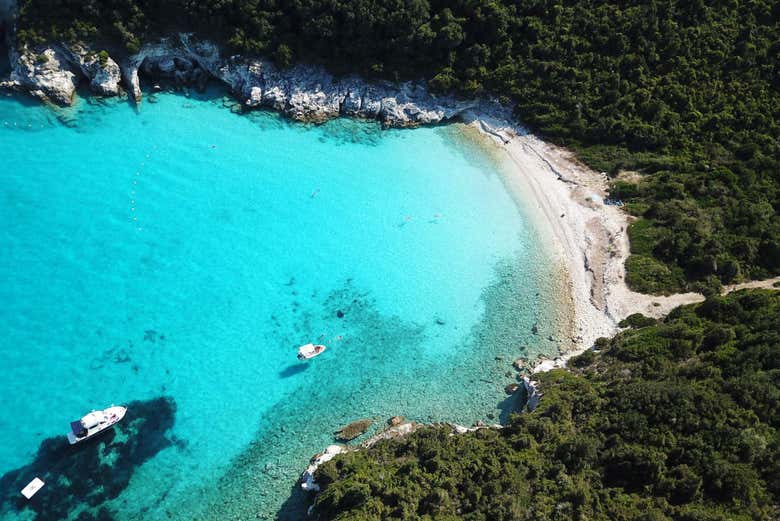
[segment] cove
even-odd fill
[[[557,271],[533,218],[505,189],[501,162],[466,134],[462,125],[406,130],[382,130],[375,124],[341,118],[317,127],[290,123],[269,112],[241,113],[220,89],[200,95],[150,94],[138,111],[124,102],[86,98],[70,109],[51,109],[14,96],[0,97],[0,299],[0,352],[5,373],[0,381],[0,515],[4,519],[55,519],[56,487],[43,488],[39,509],[18,503],[14,488],[49,457],[53,441],[80,414],[115,403],[141,403],[144,422],[156,414],[153,405],[165,397],[165,428],[157,428],[145,449],[143,421],[116,434],[140,438],[130,451],[108,437],[82,456],[108,458],[100,464],[63,465],[61,486],[78,479],[66,469],[127,473],[110,494],[93,491],[80,503],[75,491],[63,495],[70,519],[226,519],[230,518],[299,519],[306,506],[295,481],[311,455],[333,442],[333,431],[358,418],[376,418],[375,429],[396,413],[416,421],[497,422],[514,407],[502,389],[514,379],[510,365],[515,358],[554,353],[558,310]],[[329,345],[325,354],[304,364],[295,359],[297,345],[312,341]],[[112,454],[130,454],[113,470]]]

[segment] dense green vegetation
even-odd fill
[[[772,0],[737,1],[669,0],[632,1],[562,0],[207,0],[195,2],[187,0],[20,0],[19,40],[32,43],[55,39],[108,40],[135,51],[145,38],[175,29],[191,29],[229,44],[237,51],[270,55],[283,65],[302,60],[322,62],[336,72],[355,72],[394,79],[423,77],[432,88],[469,96],[489,94],[516,102],[519,119],[553,140],[575,149],[584,161],[614,176],[613,195],[629,202],[628,209],[640,219],[630,229],[634,253],[627,265],[630,285],[644,292],[674,291],[692,286],[715,288],[721,283],[780,274],[780,131],[780,3]],[[641,180],[617,176],[624,170],[642,172]]]
[[[613,339],[599,342],[603,349],[598,353],[589,352],[571,361],[571,371],[557,370],[540,376],[544,396],[535,412],[515,415],[502,431],[488,429],[452,437],[446,428],[426,428],[399,441],[380,442],[367,451],[345,454],[320,468],[317,478],[325,487],[314,505],[319,519],[357,520],[384,519],[548,520],[661,521],[771,520],[780,514],[780,292],[764,290],[713,298],[700,305],[679,308],[661,323],[624,331]]]

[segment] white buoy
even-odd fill
[[[45,484],[40,478],[36,477],[22,489],[21,493],[26,499],[31,499]]]

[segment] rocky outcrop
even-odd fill
[[[104,51],[96,52],[81,46],[74,46],[69,49],[71,62],[77,65],[83,76],[89,80],[91,90],[97,94],[104,96],[116,96],[120,94],[121,90],[120,84],[121,80],[120,68],[116,62]]]
[[[523,376],[522,379],[526,394],[526,402],[525,406],[528,412],[533,412],[539,404],[542,396],[542,394],[539,388],[539,384],[527,376]]]
[[[12,70],[8,80],[0,84],[3,87],[26,91],[42,100],[60,105],[71,105],[77,88],[82,79],[88,80],[92,91],[101,96],[116,96],[120,94],[120,69],[116,62],[105,52],[96,52],[84,46],[76,46],[52,45],[11,51]]]
[[[301,476],[301,486],[303,490],[311,492],[318,492],[320,489],[319,485],[314,481],[314,476],[319,466],[334,458],[337,455],[347,450],[347,448],[343,446],[334,444],[327,447],[325,451],[312,457],[308,466]]]
[[[12,64],[12,70],[8,80],[0,83],[0,87],[24,90],[44,101],[65,105],[71,104],[81,76],[79,69],[73,65],[69,59],[69,53],[59,46],[49,46],[40,49],[36,52],[25,50],[21,52],[11,51],[10,56]]]
[[[347,116],[379,120],[384,126],[403,127],[434,124],[448,120],[479,104],[474,101],[461,101],[451,97],[433,95],[420,83],[367,82],[355,76],[336,78],[319,66],[300,65],[281,70],[268,60],[236,56],[222,57],[218,46],[208,41],[197,41],[184,33],[175,38],[164,39],[143,46],[137,54],[122,59],[119,66],[112,58],[94,61],[90,53],[72,51],[71,63],[66,60],[60,68],[52,66],[49,70],[57,71],[62,78],[55,85],[64,84],[69,71],[72,79],[71,97],[79,76],[87,77],[94,91],[104,95],[116,95],[119,91],[119,77],[135,100],[141,102],[140,77],[167,79],[178,86],[204,87],[208,78],[216,78],[227,86],[243,106],[250,108],[266,108],[279,111],[298,121],[321,122],[340,116]],[[27,71],[27,82],[18,86],[31,91],[42,90],[41,84],[51,85],[54,81],[47,78],[46,71],[40,68]],[[50,89],[54,95],[49,97],[58,103],[70,103],[68,92]],[[70,63],[78,66],[76,72],[66,66]],[[22,60],[14,60],[18,69]]]
[[[281,70],[275,67],[270,61],[262,59],[246,59],[235,55],[224,60],[220,59],[218,48],[209,42],[192,43],[185,35],[180,44],[205,70],[228,85],[236,97],[248,107],[265,107],[283,112],[295,120],[320,122],[340,116],[347,116],[378,120],[387,126],[400,127],[439,123],[452,118],[464,111],[475,106],[477,102],[463,102],[450,97],[438,97],[430,94],[422,85],[410,82],[399,84],[388,83],[369,83],[355,76],[336,78],[320,67],[301,65]]]
[[[179,86],[183,86],[195,81],[204,86],[210,74],[202,69],[193,58],[187,47],[181,44],[179,40],[171,41],[167,38],[153,44],[144,45],[138,53],[128,57],[121,62],[121,75],[126,88],[136,102],[140,102],[142,98],[140,79],[141,74],[151,78],[169,79]]]

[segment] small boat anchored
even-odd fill
[[[299,360],[305,360],[310,359],[317,356],[326,350],[326,346],[322,345],[315,345],[311,343],[299,347],[297,356]]]
[[[71,431],[67,433],[68,441],[72,445],[88,439],[108,429],[121,420],[127,412],[127,408],[122,406],[112,406],[101,411],[92,411],[79,420],[70,423]]]
[[[40,478],[36,477],[31,481],[21,490],[21,494],[28,500],[32,498],[45,484]]]

